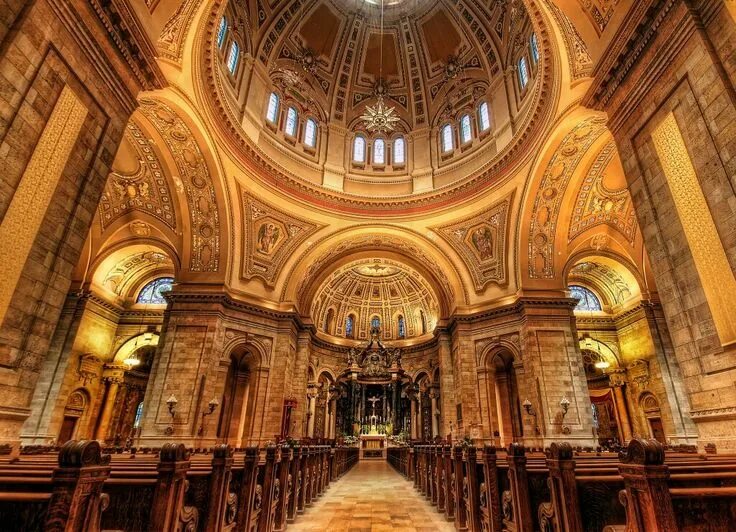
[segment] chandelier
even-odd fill
[[[396,115],[396,111],[394,107],[387,106],[384,101],[383,96],[379,94],[377,98],[377,103],[373,106],[366,106],[365,112],[361,117],[367,130],[371,132],[376,132],[383,133],[393,131],[400,118]]]
[[[384,5],[383,0],[381,0],[380,7],[381,11],[380,26],[380,47],[379,78],[374,91],[377,96],[377,101],[375,105],[371,106],[366,106],[364,114],[361,117],[364,123],[365,128],[370,132],[386,133],[394,130],[400,119],[396,113],[395,107],[386,105],[384,101],[384,93],[387,93],[387,87],[382,77],[384,24]]]

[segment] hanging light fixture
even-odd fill
[[[384,0],[381,0],[380,7],[381,11],[380,22],[380,37],[379,50],[380,54],[379,63],[379,78],[375,86],[374,91],[377,97],[376,105],[370,106],[366,106],[364,114],[361,117],[367,130],[373,133],[385,133],[393,131],[400,120],[396,112],[395,107],[386,105],[384,101],[384,94],[388,93],[388,88],[382,76],[383,56],[384,26]]]

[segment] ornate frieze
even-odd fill
[[[590,76],[592,73],[593,62],[591,57],[584,42],[574,26],[569,19],[557,6],[554,2],[548,0],[546,4],[554,19],[563,35],[571,76],[574,81],[583,78]]]
[[[452,248],[460,255],[471,274],[476,292],[481,292],[491,281],[501,285],[507,283],[507,267],[506,260],[508,216],[511,208],[512,194],[480,213],[452,224],[431,228],[445,239]]]
[[[295,249],[306,239],[324,226],[312,223],[304,219],[295,217],[262,202],[243,192],[242,198],[243,214],[243,247],[246,258],[243,262],[242,277],[248,279],[259,276],[269,286],[273,286],[280,270]]]
[[[624,235],[629,242],[633,244],[637,227],[635,213],[629,192],[626,187],[616,190],[610,190],[604,184],[607,167],[617,152],[615,142],[611,141],[601,150],[581,186],[576,199],[568,236],[568,241],[572,241],[576,237],[591,228],[600,225],[607,225],[617,230]]]
[[[553,278],[555,274],[554,267],[554,254],[557,223],[562,200],[569,181],[589,148],[598,137],[606,130],[606,119],[601,117],[592,117],[580,122],[562,141],[546,167],[535,199],[530,227],[529,242],[529,277],[534,278]]]
[[[145,212],[160,220],[174,231],[176,223],[171,191],[164,175],[160,162],[148,140],[140,129],[134,122],[130,121],[126,127],[125,138],[134,148],[139,161],[139,168],[131,174],[112,172],[109,177],[98,208],[101,227],[103,231],[119,217],[134,210]]]
[[[201,0],[183,0],[170,19],[165,23],[156,45],[158,51],[161,56],[176,62],[181,62],[184,41],[187,34],[195,13],[200,4]]]
[[[160,101],[149,98],[140,99],[141,111],[157,129],[174,158],[187,202],[190,218],[191,249],[190,270],[196,272],[214,272],[219,270],[220,240],[220,223],[214,184],[202,152],[190,129],[172,108]]]

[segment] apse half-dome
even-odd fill
[[[421,337],[432,333],[437,322],[439,307],[437,297],[429,282],[415,269],[395,261],[377,258],[354,261],[336,270],[324,280],[317,291],[312,305],[311,316],[318,330],[325,334],[350,340],[365,341],[371,337],[371,329],[377,326],[380,330],[380,338],[386,340],[402,340]]]
[[[301,198],[316,200],[319,205],[379,211],[391,204],[417,203],[425,209],[440,195],[445,202],[449,192],[468,194],[499,180],[519,162],[518,150],[531,140],[540,118],[552,109],[541,101],[551,93],[543,88],[551,59],[543,55],[543,27],[536,28],[521,1],[476,3],[471,6],[461,2],[402,0],[382,2],[367,0],[310,0],[275,3],[232,2],[212,20],[212,49],[205,62],[209,94],[204,99],[222,119],[218,122],[233,153],[251,173]],[[377,128],[371,118],[382,114],[391,127]]]

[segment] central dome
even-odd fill
[[[389,209],[386,203],[419,203],[423,208],[441,193],[446,202],[448,189],[462,189],[467,196],[516,167],[520,158],[513,156],[521,143],[529,142],[543,94],[540,72],[545,63],[539,38],[521,1],[478,3],[468,7],[463,2],[398,0],[381,2],[377,0],[308,0],[275,4],[231,3],[213,27],[213,52],[208,59],[217,65],[207,65],[215,98],[205,98],[225,120],[217,122],[227,128],[226,137],[232,152],[250,173],[302,198],[318,198],[320,204]]]

